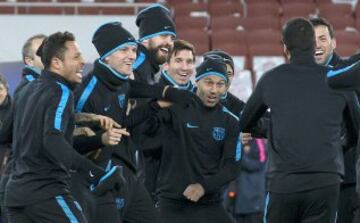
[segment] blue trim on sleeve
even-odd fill
[[[25,76],[25,78],[30,82],[34,81],[36,79],[32,76],[34,75],[29,75],[31,74]]]
[[[141,42],[145,40],[150,39],[157,36],[162,35],[171,35],[175,37],[176,39],[176,33],[171,31],[163,31],[155,33],[154,33],[143,37],[138,40]]]
[[[56,83],[59,85],[60,85],[62,92],[60,101],[56,110],[55,118],[54,121],[54,125],[55,129],[60,130],[61,132],[62,116],[65,109],[70,95],[70,91],[68,87],[63,84],[59,82]]]
[[[233,117],[238,121],[239,121],[239,117],[237,116],[233,113],[227,108],[224,106],[223,105],[222,111],[229,114]]]
[[[107,164],[105,171],[107,172],[111,169],[112,165],[112,160],[110,159]]]
[[[107,172],[106,173],[105,175],[100,178],[99,183],[99,184],[104,181],[108,178],[116,171],[117,167],[115,166],[113,167]]]
[[[88,98],[96,85],[97,81],[97,79],[95,75],[94,75],[89,82],[82,94],[76,106],[75,111],[77,112],[81,112]]]
[[[207,76],[213,75],[218,76],[221,78],[223,78],[226,82],[227,84],[228,80],[227,76],[226,76],[223,74],[218,72],[212,71],[211,72],[207,72],[196,77],[195,80],[197,81]]]
[[[327,72],[327,77],[329,78],[335,76],[340,75],[345,72],[349,70],[357,64],[358,62],[354,63],[352,65],[348,66],[345,67],[337,70],[331,70]]]
[[[263,223],[267,223],[267,219],[268,207],[270,199],[270,193],[268,192],[266,196],[265,203],[264,213],[263,218]]]
[[[65,214],[68,218],[70,221],[70,223],[79,223],[79,222],[76,217],[73,213],[70,208],[66,203],[65,198],[64,200],[63,196],[55,196],[56,200],[59,205],[63,210]]]
[[[235,161],[237,161],[237,162],[241,160],[242,154],[242,145],[239,139],[238,139],[236,147],[236,150]]]
[[[145,60],[146,57],[144,53],[142,52],[140,52],[140,53],[136,60],[135,61],[134,65],[133,63],[133,68],[134,70],[138,68]]]

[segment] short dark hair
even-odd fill
[[[35,35],[26,40],[25,44],[23,45],[22,52],[22,57],[24,64],[25,62],[25,57],[30,57],[32,58],[35,54],[36,56],[36,50],[34,53],[31,48],[32,44],[35,39],[45,39],[47,36],[43,34],[38,34],[36,35]]]
[[[320,25],[325,26],[327,27],[331,38],[333,39],[334,37],[334,31],[333,27],[325,18],[319,17],[314,17],[316,18],[311,18],[310,21],[312,23],[313,27],[320,26]]]
[[[295,19],[291,19],[286,23],[282,33],[283,42],[286,46],[290,53],[294,52],[295,51],[314,51],[315,47],[315,36],[314,29],[310,21],[304,18],[293,18]]]
[[[174,45],[172,50],[167,59],[167,63],[168,61],[169,63],[172,56],[176,56],[176,54],[180,51],[184,50],[188,50],[192,52],[193,57],[193,61],[195,61],[195,57],[196,53],[195,54],[195,49],[194,45],[189,42],[185,40],[181,40],[179,39],[174,41]]]
[[[66,48],[65,44],[69,41],[75,41],[75,36],[71,33],[66,31],[64,32],[58,32],[51,35],[43,41],[42,45],[38,49],[37,53],[40,57],[45,69],[49,68],[51,64],[51,60],[55,57],[60,59],[61,60],[65,59],[64,58],[64,54],[67,48]]]
[[[9,88],[8,83],[4,75],[0,74],[0,84],[3,84],[7,90],[8,92]]]

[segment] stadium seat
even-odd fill
[[[338,44],[335,51],[342,57],[348,57],[358,52],[360,48],[359,49],[359,45],[346,44],[342,43],[343,44]]]
[[[270,15],[266,16],[249,17],[245,18],[239,18],[239,23],[241,27],[246,30],[265,29],[270,29],[279,30],[280,26],[279,17],[277,16],[273,16]]]
[[[313,2],[307,1],[297,2],[293,1],[295,2],[289,2],[285,4],[282,5],[282,13],[283,21],[287,20],[293,17],[309,17],[309,15],[315,15],[317,10],[316,11],[316,6]]]
[[[252,2],[251,4],[247,4],[246,11],[246,16],[249,17],[267,16],[271,16],[276,17],[280,15],[281,9],[279,4],[270,2],[264,3],[266,2],[262,2],[256,3],[258,2]]]
[[[211,17],[211,29],[215,32],[219,32],[224,29],[231,29],[235,30],[239,27],[240,23],[240,22],[239,18],[235,17],[232,15],[229,15],[225,16]]]
[[[327,15],[329,16],[324,16],[325,19],[330,22],[335,30],[344,30],[347,28],[351,28],[355,29],[355,21],[353,17],[343,17],[345,16],[339,17],[335,15]]]
[[[190,25],[192,27],[190,28],[199,29],[207,29],[209,25],[209,19],[206,17],[199,17],[181,16],[177,16],[176,18],[175,16],[175,21],[177,30],[185,29],[189,28]]]
[[[227,29],[229,30],[223,30],[220,32],[212,32],[211,39],[211,43],[212,49],[221,49],[226,51],[233,55],[248,55],[247,48],[246,32],[242,31],[238,31],[231,29]]]
[[[221,2],[213,3],[215,2],[210,1],[208,8],[209,8],[209,12],[212,18],[213,17],[228,15],[233,15],[237,17],[243,17],[244,15],[244,10],[242,6],[239,1],[237,2],[233,1]]]
[[[197,55],[201,55],[206,52],[210,50],[209,36],[207,32],[202,30],[189,28],[190,29],[183,30],[179,30],[177,33],[177,38],[180,39],[186,40],[190,42],[194,45],[196,49]]]
[[[177,4],[173,6],[175,17],[178,16],[190,16],[203,15],[207,14],[207,9],[208,11],[207,4],[203,3],[183,3],[181,4]]]
[[[325,18],[330,17],[344,18],[345,17],[353,17],[353,13],[351,5],[347,4],[334,4],[331,3],[327,4],[322,4],[318,5],[319,13],[320,16]]]

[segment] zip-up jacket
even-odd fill
[[[158,188],[160,192],[160,198],[171,199],[186,201],[183,192],[189,184],[200,183],[205,190],[205,195],[198,201],[199,203],[218,202],[221,200],[222,187],[227,183],[236,178],[239,171],[239,165],[241,157],[241,145],[237,143],[239,135],[237,117],[226,108],[219,104],[212,108],[205,107],[200,99],[198,98],[186,108],[180,106],[174,105],[167,109],[160,110],[157,116],[149,121],[149,134],[153,134],[162,131],[166,136],[163,140],[161,167]]]
[[[269,159],[268,178],[268,190],[272,192],[285,193],[298,192],[338,183],[344,172],[341,138],[342,131],[341,126],[344,120],[348,123],[358,123],[359,111],[358,107],[351,105],[357,102],[356,95],[333,90],[326,85],[325,81],[327,72],[329,68],[316,64],[312,52],[298,52],[291,56],[290,63],[281,65],[267,72],[258,83],[255,90],[249,99],[243,111],[240,121],[240,130],[244,132],[250,131],[251,128],[267,109],[270,108],[271,114],[268,142]],[[357,137],[358,126],[354,124],[349,134]]]
[[[69,179],[69,170],[82,170],[103,173],[103,171],[75,151],[72,146],[73,128],[74,130],[73,96],[71,90],[71,86],[67,81],[57,74],[47,71],[43,71],[41,77],[30,83],[14,97],[13,144],[12,143],[13,152],[13,162],[11,175],[6,187],[5,200],[5,205],[11,207],[22,206],[32,204],[59,195],[69,193],[68,181]]]

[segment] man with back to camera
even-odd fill
[[[162,155],[158,186],[160,211],[161,217],[164,223],[207,222],[233,222],[221,205],[222,187],[237,176],[239,170],[238,165],[241,155],[241,146],[238,146],[238,118],[219,103],[221,95],[225,93],[228,79],[226,72],[226,66],[222,61],[209,58],[204,61],[197,69],[196,79],[198,88],[196,92],[197,96],[196,100],[187,107],[173,105],[166,109],[160,110],[158,114],[148,121],[148,128],[146,133],[150,135],[163,131],[165,135],[162,147]]]
[[[271,115],[268,142],[269,160],[268,179],[266,204],[264,220],[270,223],[285,222],[335,222],[337,207],[339,191],[339,187],[343,173],[343,160],[341,146],[341,126],[344,120],[350,124],[354,124],[348,136],[357,137],[359,110],[351,111],[352,106],[345,98],[345,93],[329,89],[324,82],[328,68],[316,64],[314,56],[315,50],[315,36],[313,27],[308,20],[301,18],[296,18],[287,22],[283,31],[283,39],[285,52],[290,59],[290,63],[279,66],[267,72],[258,83],[253,93],[250,97],[242,113],[240,124],[240,131],[250,131],[250,129],[267,109],[271,108]],[[352,94],[354,104],[357,100],[356,96]]]
[[[99,193],[119,187],[123,184],[123,179],[120,173],[120,169],[116,167],[107,172],[83,158],[71,147],[74,124],[73,109],[73,97],[70,89],[76,84],[81,82],[81,73],[84,62],[79,48],[73,35],[68,32],[59,32],[51,35],[45,40],[39,52],[45,68],[39,78],[29,84],[15,96],[14,103],[13,142],[14,164],[10,178],[6,186],[5,201],[9,222],[86,222],[82,214],[80,206],[74,201],[69,191],[68,182],[70,169],[74,170],[83,169],[89,171],[89,180],[94,183],[94,191]]]
[[[340,190],[339,207],[337,221],[339,223],[360,222],[359,199],[356,194],[356,178],[355,167],[357,158],[356,147],[354,146],[345,149],[344,157],[345,173],[343,182],[341,183]],[[350,64],[360,59],[360,55],[355,55],[347,59],[342,59],[336,52],[336,40],[334,34],[333,28],[330,23],[323,18],[312,18],[310,21],[314,27],[316,40],[315,60],[318,64],[330,66],[336,66]],[[344,138],[346,139],[346,134]]]

